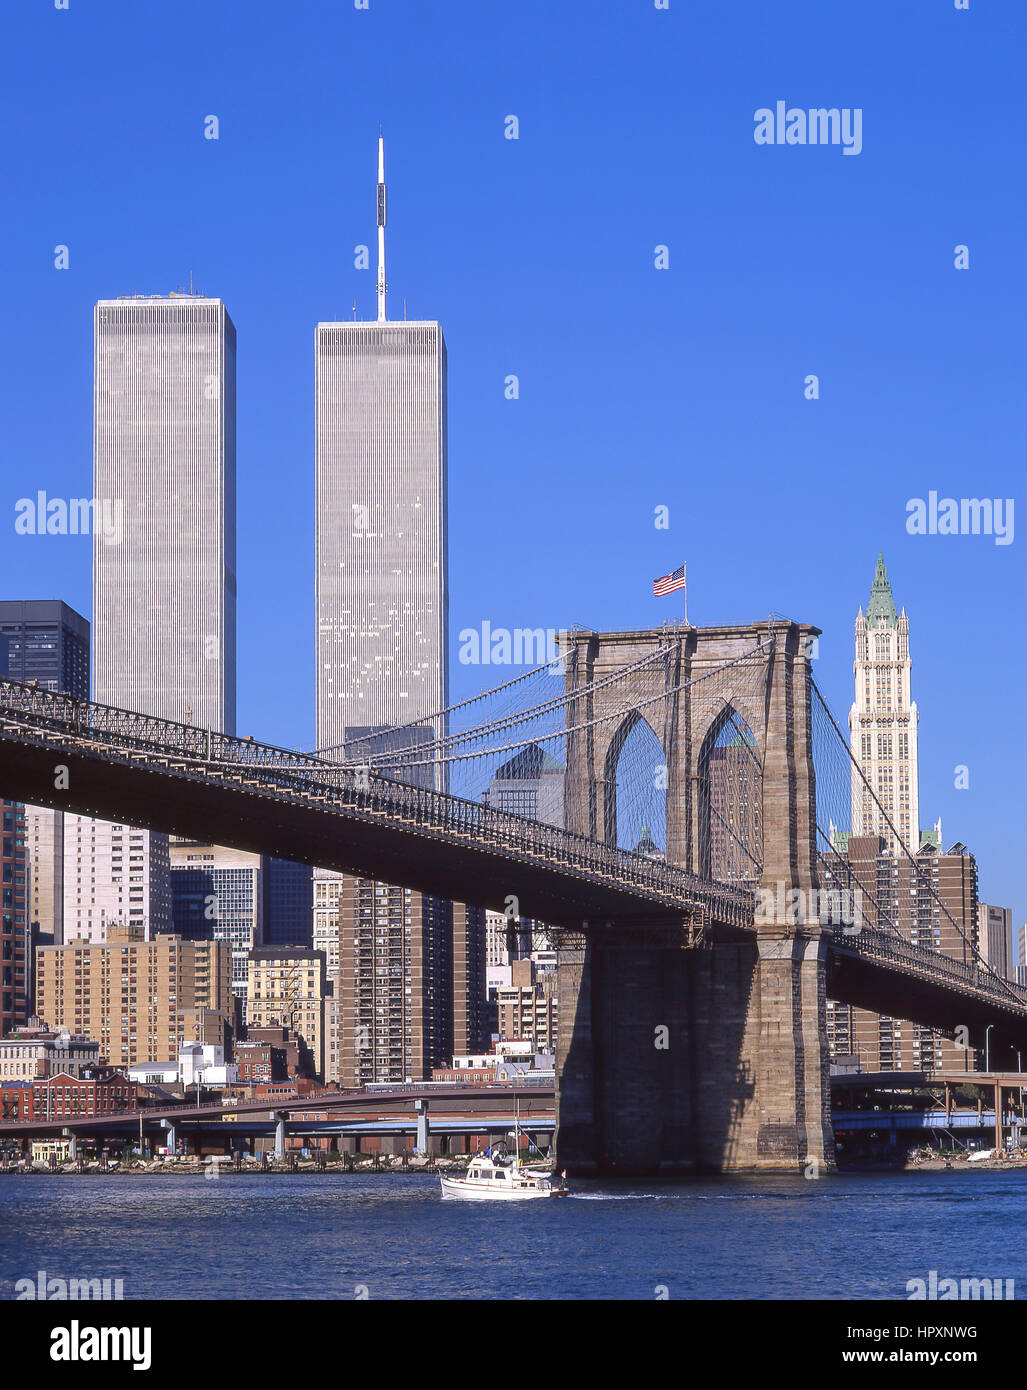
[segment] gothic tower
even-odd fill
[[[909,622],[904,610],[898,614],[883,559],[879,554],[866,616],[861,608],[855,621],[855,699],[849,717],[851,752],[859,770],[852,769],[852,832],[857,835],[879,835],[892,847],[896,837],[869,792],[866,783],[872,788],[904,845],[914,854],[920,849],[918,810],[917,704],[911,699],[911,663],[909,651]]]

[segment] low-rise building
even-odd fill
[[[8,1081],[30,1081],[61,1072],[80,1077],[85,1070],[93,1070],[101,1063],[100,1044],[81,1034],[73,1034],[67,1028],[49,1029],[35,1018],[30,1024],[14,1030],[0,1041],[0,1083]]]
[[[29,1119],[59,1119],[111,1114],[137,1109],[136,1087],[130,1079],[119,1071],[99,1076],[73,1076],[68,1073],[61,1073],[32,1082]]]

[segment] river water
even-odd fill
[[[946,1278],[1014,1279],[1017,1298],[1027,1292],[1027,1255],[1021,1235],[1027,1210],[1027,1171],[847,1175],[810,1180],[776,1177],[697,1179],[684,1182],[575,1183],[569,1198],[514,1204],[441,1201],[438,1180],[428,1174],[151,1176],[0,1176],[0,1298],[13,1299],[17,1279],[121,1278],[125,1299],[539,1299],[906,1299],[908,1280]]]

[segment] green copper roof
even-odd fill
[[[886,626],[891,627],[897,626],[897,612],[890,584],[883,559],[883,554],[879,554],[866,615],[867,627],[877,626],[881,618],[885,618]]]

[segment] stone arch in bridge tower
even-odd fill
[[[568,634],[565,661],[568,727],[565,802],[566,828],[598,841],[610,844],[607,785],[611,746],[625,737],[625,721],[635,712],[646,719],[664,750],[667,763],[667,862],[703,875],[708,842],[700,776],[704,750],[712,730],[714,745],[729,708],[751,730],[762,769],[761,813],[763,881],[803,886],[816,881],[816,862],[812,758],[810,746],[809,652],[817,629],[783,620],[740,626],[598,633],[578,631]],[[766,652],[754,661],[739,660],[762,645]],[[647,658],[646,664],[626,677],[619,676]]]
[[[607,745],[603,768],[601,825],[603,839],[609,846],[634,849],[643,830],[642,824],[633,828],[639,833],[629,834],[628,808],[619,805],[618,791],[620,786],[618,775],[621,759],[630,742],[636,741],[647,732],[649,748],[656,755],[651,770],[643,765],[643,775],[651,778],[655,801],[662,804],[663,812],[657,840],[658,850],[665,850],[668,757],[662,741],[650,721],[636,709],[629,710],[614,731]],[[647,828],[652,832],[658,828],[650,824]]]
[[[702,739],[695,738],[699,748],[692,777],[692,836],[694,869],[702,876],[723,882],[753,886],[759,883],[762,860],[762,768],[763,740],[755,731],[764,729],[763,711],[755,699],[739,698],[737,693],[711,716]]]
[[[681,761],[677,754],[679,710],[677,700],[661,697],[682,682],[683,657],[680,641],[667,641],[662,633],[602,633],[569,633],[570,649],[565,665],[567,695],[567,762],[565,778],[565,821],[567,829],[607,844],[617,845],[615,771],[625,742],[641,719],[651,729],[663,752],[666,769],[667,842],[674,838],[676,809],[682,799],[679,777]],[[647,657],[654,659],[632,677],[604,684],[609,678]]]

